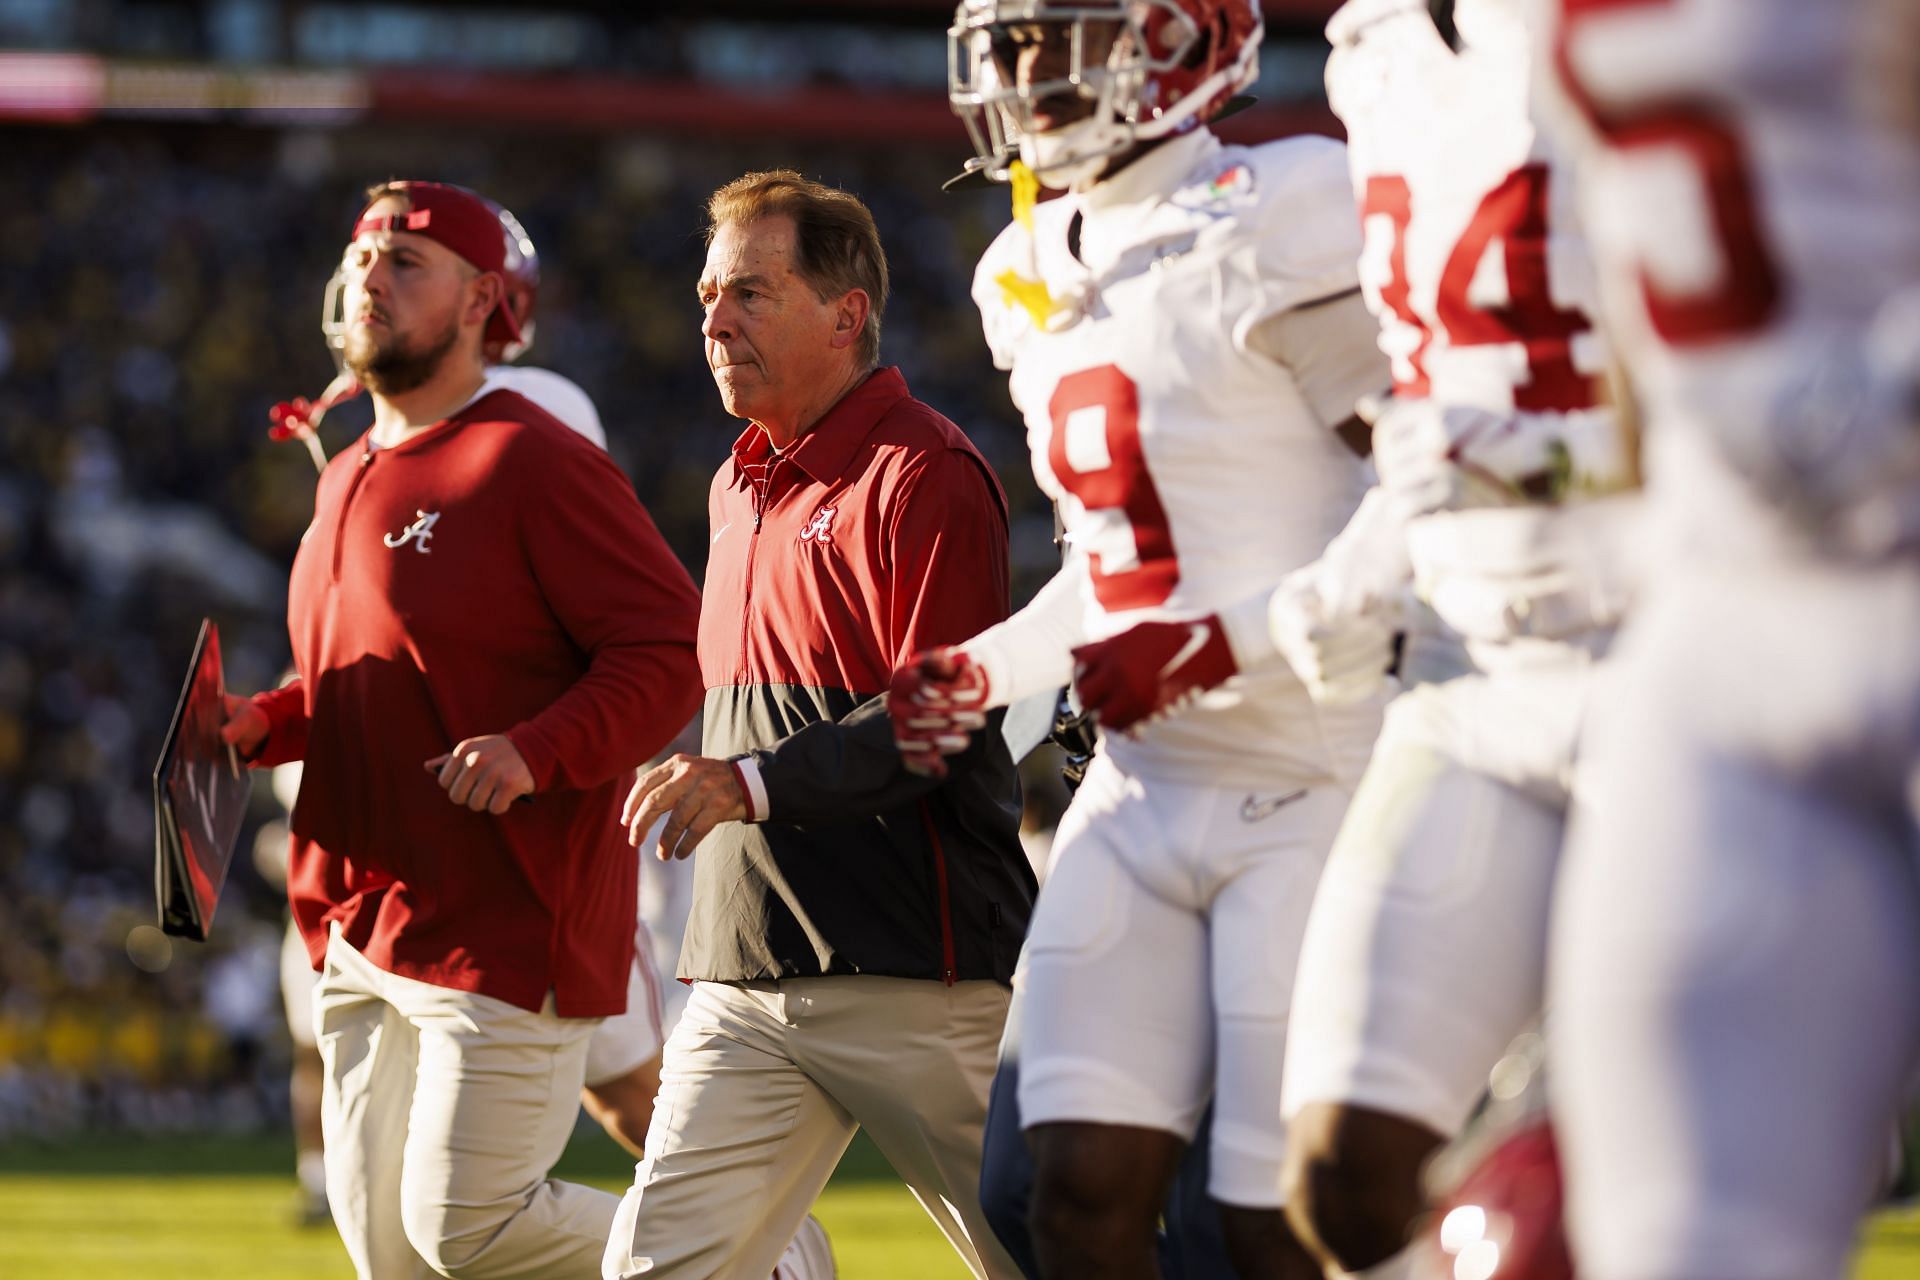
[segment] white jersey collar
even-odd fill
[[[1102,180],[1086,190],[1080,197],[1083,207],[1090,213],[1164,198],[1177,188],[1208,156],[1220,150],[1222,144],[1210,130],[1203,126],[1160,144],[1111,177]]]

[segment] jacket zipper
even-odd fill
[[[922,799],[917,806],[933,850],[939,906],[942,950],[942,981],[949,987],[956,983],[955,948],[947,865],[941,840],[926,801]]]
[[[741,618],[740,645],[740,679],[745,681],[748,669],[748,653],[753,583],[753,571],[765,508],[770,504],[773,480],[782,459],[777,459],[766,474],[764,485],[755,491],[753,502],[753,519],[745,565]]]
[[[332,582],[337,585],[340,581],[344,530],[350,508],[362,480],[366,474],[375,455],[374,449],[365,448],[349,481],[349,488],[342,500],[340,511],[333,530]]]

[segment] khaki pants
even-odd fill
[[[329,1202],[359,1280],[414,1280],[436,1274],[479,1280],[514,1277],[591,1278],[596,1272],[619,1201],[606,1192],[547,1179],[575,1124],[588,1040],[598,1021],[528,1012],[496,999],[399,977],[377,967],[335,934],[315,996],[315,1021],[325,1072],[322,1112]]]
[[[662,1083],[636,1182],[622,1202],[604,1260],[605,1280],[652,1277],[764,1280],[859,1128],[864,1127],[976,1276],[1018,1280],[1019,1273],[992,1234],[979,1207],[978,1184],[986,1102],[1010,993],[990,980],[954,984],[868,976],[837,976],[741,984],[699,983],[665,1048]]]

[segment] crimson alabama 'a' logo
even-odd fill
[[[837,509],[831,505],[822,505],[816,512],[812,519],[799,533],[798,540],[802,542],[816,542],[824,544],[831,542],[831,524]]]

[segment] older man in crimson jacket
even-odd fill
[[[316,993],[329,1202],[360,1278],[592,1275],[618,1205],[607,1193],[546,1178],[573,1127],[589,1035],[599,1019],[625,1007],[637,870],[619,832],[619,780],[667,743],[694,710],[696,591],[608,456],[522,396],[487,383],[482,347],[517,325],[502,297],[503,273],[524,232],[496,206],[461,188],[406,181],[374,189],[345,255],[346,363],[373,396],[374,427],[326,469],[291,578],[289,624],[299,681],[252,699],[229,698],[226,735],[257,767],[304,759],[288,877],[293,910],[321,978]]]
[[[893,669],[921,647],[955,642],[1004,617],[1008,606],[1006,501],[991,470],[956,426],[911,396],[897,369],[876,367],[887,265],[871,216],[857,198],[782,171],[744,176],[712,197],[707,267],[699,286],[708,358],[728,412],[752,420],[712,483],[712,539],[698,644],[706,699],[704,757],[678,756],[640,778],[626,806],[633,840],[666,814],[659,854],[695,857],[695,899],[679,970],[695,991],[663,1054],[663,1083],[645,1153],[606,1254],[607,1278],[764,1276],[858,1129],[864,1125],[976,1276],[1018,1275],[980,1215],[977,1186],[987,1092],[1034,883],[1018,839],[1018,785],[999,733],[984,733],[941,784],[903,767],[882,698]]]

